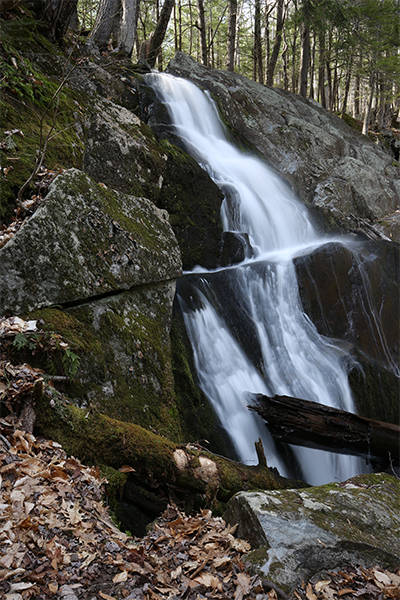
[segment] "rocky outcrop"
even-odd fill
[[[91,406],[111,416],[158,429],[162,427],[173,437],[179,437],[179,424],[173,419],[176,412],[169,338],[176,278],[182,273],[179,248],[166,214],[148,200],[118,193],[96,184],[86,174],[74,169],[65,172],[55,180],[45,201],[31,218],[0,252],[0,314],[30,313],[70,341],[80,357],[80,367],[67,393],[79,404]]]
[[[386,219],[388,236],[392,230],[395,237],[400,195],[400,170],[392,155],[384,151],[370,140],[350,127],[342,120],[325,110],[313,100],[307,100],[292,93],[262,85],[237,74],[204,67],[179,51],[168,67],[169,73],[189,79],[201,87],[210,91],[216,100],[225,120],[235,135],[255,148],[284,179],[289,182],[299,198],[318,213],[328,229],[337,228],[345,231],[357,227],[357,218],[380,220],[386,215],[392,215],[394,222],[391,229],[390,219]]]
[[[180,247],[184,269],[189,270],[198,264],[208,268],[215,268],[219,256],[222,234],[220,211],[223,195],[217,186],[193,158],[167,141],[157,141],[151,129],[130,110],[106,98],[96,97],[95,110],[91,116],[83,162],[83,170],[95,180],[124,193],[143,196],[150,199],[163,210],[167,210],[170,216],[170,222]]]
[[[274,582],[287,592],[292,591],[295,586],[328,569],[339,568],[349,564],[360,564],[368,568],[377,565],[384,568],[397,568],[400,558],[400,514],[399,505],[400,483],[396,477],[380,473],[375,475],[367,475],[356,477],[343,483],[337,483],[301,490],[291,490],[264,492],[240,492],[230,500],[224,517],[232,524],[238,523],[237,535],[259,548],[248,554],[245,560],[255,570]]]
[[[168,221],[168,215],[159,210],[147,199],[121,195],[98,185],[78,170],[70,170],[56,178],[45,201],[32,217],[0,252],[0,276],[3,284],[0,293],[0,313],[16,314],[55,304],[64,305],[83,301],[94,297],[117,292],[141,285],[174,279],[181,274],[181,262],[179,248]]]

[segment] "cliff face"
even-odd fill
[[[222,196],[217,187],[191,157],[168,142],[159,140],[141,118],[139,84],[142,77],[130,64],[107,60],[96,54],[89,57],[79,41],[72,49],[71,58],[41,35],[36,22],[26,17],[2,22],[4,59],[10,72],[10,88],[3,93],[2,127],[7,133],[0,147],[4,160],[14,168],[2,171],[0,214],[6,226],[16,206],[16,193],[33,170],[40,137],[40,117],[45,136],[53,118],[56,135],[49,136],[43,168],[33,180],[40,207],[32,214],[29,201],[23,205],[27,219],[15,235],[13,226],[0,243],[0,315],[25,315],[43,322],[45,329],[70,341],[81,362],[75,377],[65,390],[77,404],[97,410],[115,418],[131,421],[180,441],[207,437],[217,452],[226,452],[222,436],[216,425],[216,420],[188,367],[191,357],[183,330],[175,334],[174,360],[171,353],[171,330],[176,277],[198,262],[210,267],[215,266],[222,234],[219,213]],[[49,101],[65,75],[57,111]],[[39,355],[24,358],[46,368]],[[49,172],[54,180],[49,189],[42,184]],[[191,216],[190,205],[196,206],[196,217]]]

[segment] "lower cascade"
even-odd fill
[[[311,400],[351,412],[355,409],[346,371],[350,358],[347,352],[333,340],[321,336],[302,308],[293,259],[331,241],[319,235],[310,221],[306,208],[294,198],[289,189],[263,162],[232,145],[210,97],[190,82],[164,73],[153,73],[145,77],[168,109],[175,132],[181,139],[187,150],[208,173],[224,193],[221,215],[224,230],[241,236],[247,243],[247,257],[238,264],[210,271],[197,267],[178,282],[178,294],[192,347],[200,386],[210,401],[229,436],[239,459],[248,464],[257,463],[254,442],[262,438],[268,465],[277,468],[282,475],[300,477],[314,485],[345,479],[368,470],[366,462],[359,458],[304,448],[287,446],[278,450],[263,421],[248,407],[247,392],[269,395],[284,395]],[[355,242],[341,240],[347,245]]]

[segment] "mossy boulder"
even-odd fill
[[[0,44],[1,51],[0,62],[2,81],[0,100],[0,125],[1,129],[0,146],[1,161],[3,166],[0,177],[0,223],[6,222],[12,217],[18,191],[34,170],[38,152],[42,151],[47,137],[47,147],[43,166],[50,170],[56,171],[63,168],[80,167],[82,163],[85,132],[83,104],[85,99],[68,85],[68,77],[65,85],[59,88],[61,78],[71,71],[73,65],[67,62],[59,47],[51,44],[38,30],[37,23],[31,18],[25,17],[1,21],[2,38]],[[31,192],[37,177],[32,183]]]
[[[181,250],[184,269],[189,270],[198,263],[207,268],[215,267],[218,261],[222,235],[220,209],[223,198],[222,193],[206,172],[185,152],[167,140],[158,140],[148,125],[140,120],[132,111],[107,99],[97,98],[88,129],[88,135],[82,169],[95,180],[124,193],[140,195],[150,198],[159,208],[167,210],[170,216],[170,221]]]
[[[80,358],[79,368],[73,380],[62,388],[77,405],[101,412],[113,418],[134,423],[178,441],[182,440],[181,424],[175,399],[174,382],[171,360],[171,346],[170,337],[172,306],[175,290],[175,281],[170,281],[141,287],[66,309],[56,308],[46,308],[31,313],[31,317],[43,320],[46,328],[66,338]]]
[[[80,357],[80,367],[68,392],[77,404],[95,408],[115,418],[139,423],[145,427],[161,431],[175,439],[181,439],[175,399],[169,336],[176,279],[181,273],[180,251],[166,214],[146,199],[123,195],[96,184],[80,171],[70,169],[56,178],[45,200],[34,215],[0,251],[0,275],[2,283],[0,294],[0,314],[30,313],[34,318],[42,320],[46,327],[66,338]]]
[[[231,499],[224,516],[230,524],[238,523],[237,536],[248,540],[258,549],[245,557],[245,562],[256,571],[274,582],[287,592],[291,592],[295,586],[321,572],[356,563],[369,568],[377,565],[383,568],[394,569],[398,567],[400,556],[400,480],[393,476],[381,473],[354,477],[346,482],[308,488],[304,490],[290,490],[263,492],[240,492]]]
[[[178,246],[166,216],[148,200],[119,194],[96,184],[80,171],[72,169],[56,178],[45,201],[32,217],[0,251],[0,274],[3,284],[0,293],[0,313],[16,314],[55,304],[62,305],[128,289],[134,286],[149,284],[176,278],[181,274],[181,260]]]

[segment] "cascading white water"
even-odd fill
[[[213,274],[197,268],[195,301],[184,306],[185,323],[192,345],[200,384],[228,433],[241,460],[251,463],[256,461],[254,442],[261,436],[269,465],[278,467],[282,474],[289,474],[262,420],[247,408],[246,392],[285,395],[307,399],[355,412],[352,397],[343,363],[344,352],[332,341],[320,335],[303,311],[299,297],[293,258],[328,241],[318,236],[308,217],[305,207],[295,199],[275,174],[261,161],[240,151],[229,142],[211,99],[191,82],[165,74],[154,73],[147,76],[147,82],[156,90],[168,109],[176,133],[190,152],[225,193],[221,214],[224,230],[248,234],[253,256],[237,266],[223,270],[236,304],[252,325],[261,363],[256,366],[245,351],[238,332],[233,333],[223,316],[223,311],[213,290]],[[305,448],[292,448],[301,466],[303,478],[312,484],[320,484],[337,479],[342,480],[366,470],[365,462],[354,457],[337,455]]]

